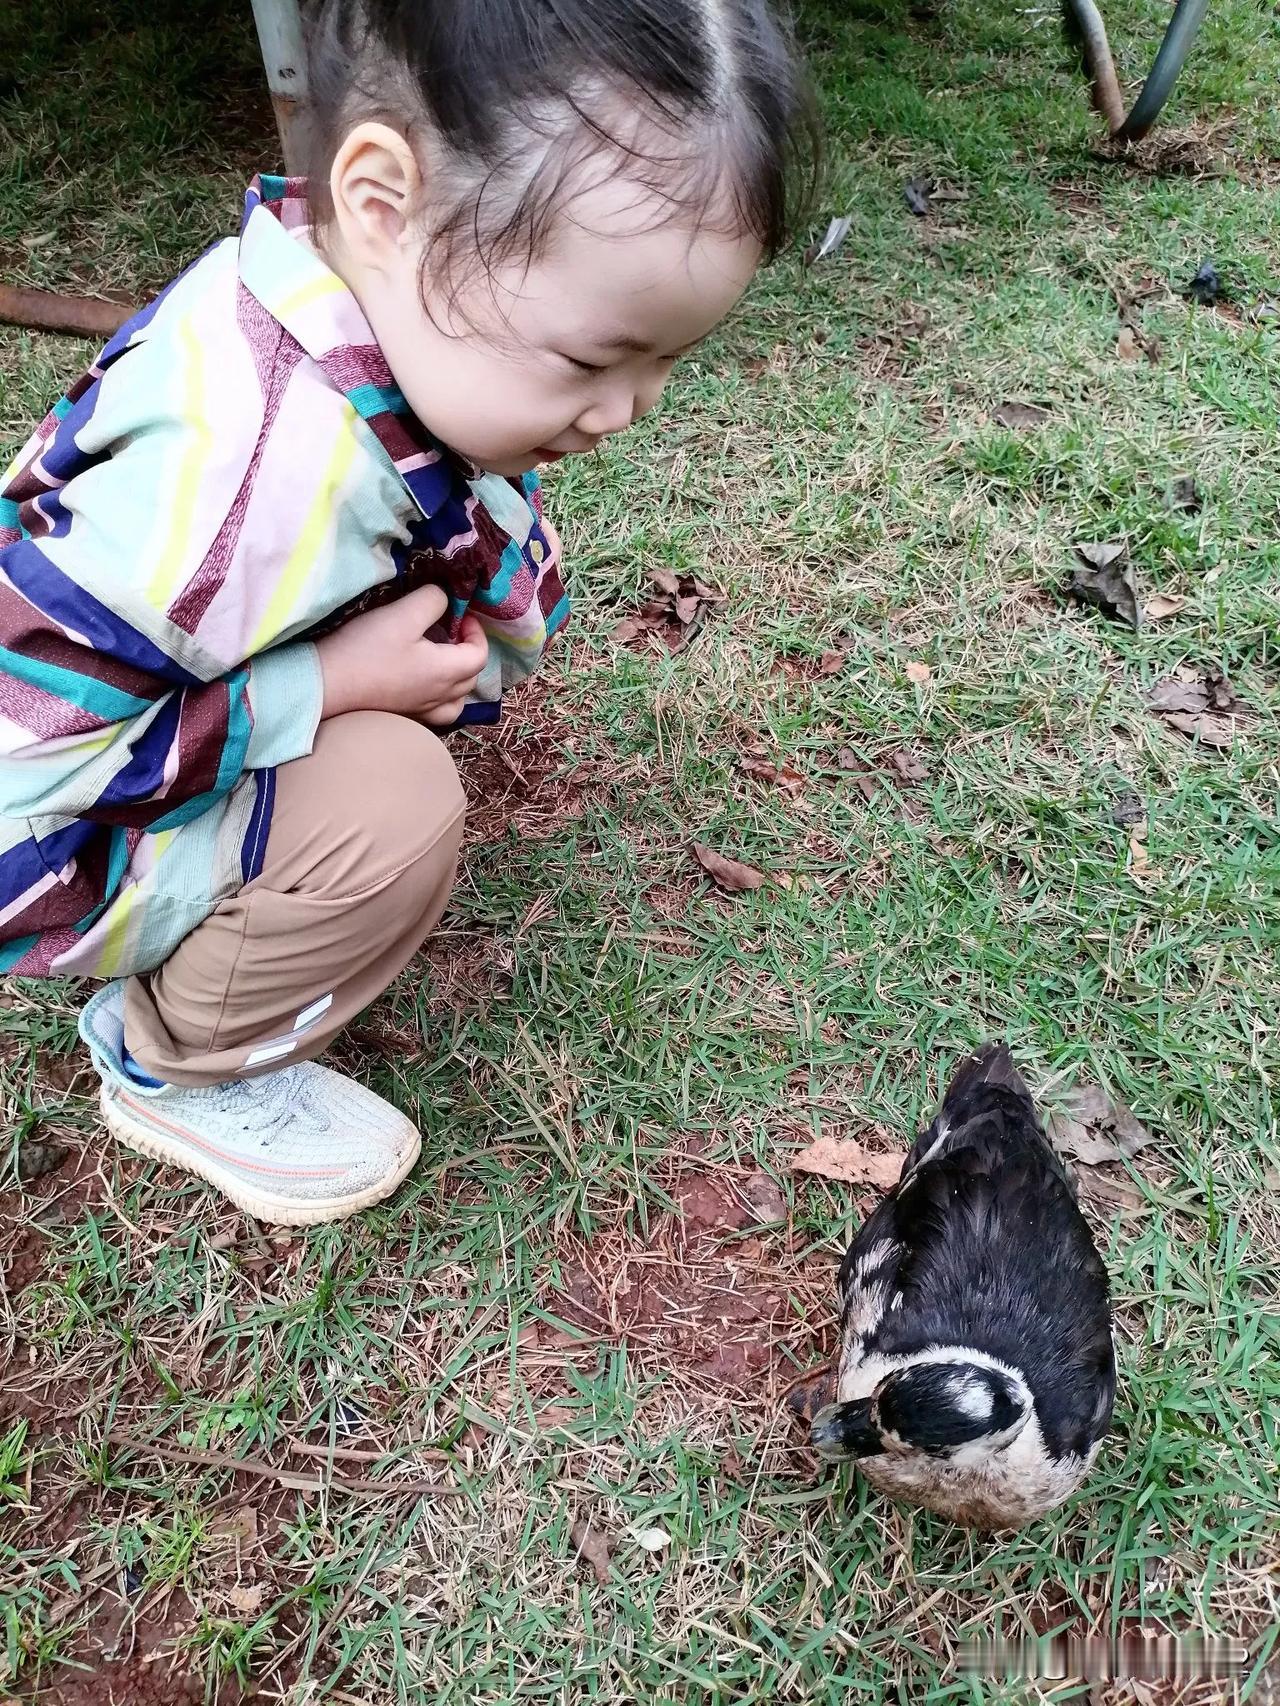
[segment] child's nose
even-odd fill
[[[597,395],[575,423],[579,430],[595,439],[600,439],[623,431],[652,405],[652,400],[645,400],[639,388],[629,380],[611,385],[606,392]]]

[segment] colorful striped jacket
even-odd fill
[[[451,595],[437,638],[450,638],[470,608],[488,631],[490,658],[464,720],[493,720],[505,688],[529,675],[567,614],[553,530],[543,527],[537,476],[512,481],[466,465],[427,434],[401,396],[353,296],[307,242],[304,184],[262,176],[249,189],[240,237],[217,244],[126,325],[36,431],[0,486],[0,972],[110,976],[153,969],[223,899],[259,870],[271,819],[275,767],[310,752],[322,706],[322,680],[313,637],[370,604],[431,580]]]

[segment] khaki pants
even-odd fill
[[[380,712],[354,712],[321,723],[312,754],[278,769],[272,822],[262,871],[191,933],[160,969],[128,980],[125,1001],[126,1046],[143,1069],[168,1082],[194,1087],[270,1071],[319,1054],[347,1022],[379,995],[405,968],[442,915],[456,872],[466,802],[452,761],[437,736],[408,719]]]

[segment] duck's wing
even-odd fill
[[[843,1360],[858,1358],[864,1345],[877,1326],[896,1289],[897,1268],[904,1252],[897,1236],[894,1198],[892,1194],[883,1200],[853,1238],[842,1261],[838,1276],[838,1287],[842,1302],[842,1326]]]
[[[895,1252],[891,1279],[895,1306],[882,1308],[863,1345],[866,1357],[899,1358],[936,1346],[981,1351],[1020,1371],[1033,1392],[1048,1448],[1056,1456],[1089,1449],[1109,1416],[1115,1385],[1107,1273],[1053,1152],[1038,1131],[1020,1143],[1010,1130],[1011,1110],[1006,1118],[969,1119],[964,1140],[956,1132],[935,1156],[922,1160],[884,1206],[892,1211],[881,1240]]]
[[[1039,1134],[1034,1105],[1004,1043],[992,1043],[973,1054],[958,1070],[930,1127],[914,1142],[904,1161],[898,1184],[854,1236],[841,1265],[838,1282],[843,1305],[843,1331],[846,1349],[854,1338],[867,1342],[885,1311],[901,1293],[898,1267],[910,1253],[915,1232],[913,1215],[902,1216],[896,1201],[919,1167],[949,1151],[966,1148],[981,1136],[997,1155],[1005,1145],[1004,1126],[1011,1122],[1015,1128],[1026,1125]]]

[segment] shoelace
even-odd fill
[[[331,1123],[328,1111],[318,1093],[315,1075],[303,1066],[294,1066],[253,1080],[229,1081],[214,1087],[212,1097],[215,1106],[239,1124],[245,1132],[252,1131],[265,1146],[299,1113],[322,1131],[327,1131]]]

